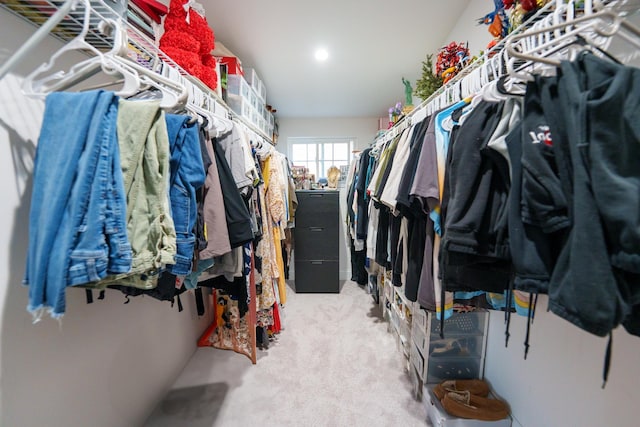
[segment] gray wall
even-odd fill
[[[531,332],[531,348],[527,360],[523,360],[523,345],[527,320],[516,315],[512,316],[511,327],[512,335],[508,349],[504,345],[504,319],[501,313],[491,312],[485,368],[485,375],[497,392],[509,402],[515,419],[514,427],[580,426],[593,427],[607,426],[628,427],[639,425],[638,416],[635,410],[637,386],[640,382],[640,372],[637,360],[640,353],[640,339],[631,336],[621,329],[617,330],[613,339],[613,352],[610,378],[605,389],[601,391],[602,373],[607,340],[589,334],[547,311],[548,298],[541,296]],[[479,18],[494,8],[492,2],[473,0],[446,41],[469,41],[472,54],[476,54],[492,38],[484,26],[475,26],[472,18]]]
[[[51,55],[62,44],[52,39],[47,39],[13,72],[0,81],[0,179],[2,183],[0,210],[1,229],[0,234],[0,424],[4,427],[42,426],[52,427],[99,426],[129,427],[141,425],[154,406],[169,388],[195,350],[197,339],[209,323],[209,317],[197,318],[192,295],[184,295],[185,310],[181,313],[169,304],[146,297],[133,298],[128,305],[120,292],[107,291],[106,299],[87,306],[83,289],[67,289],[67,312],[60,323],[45,317],[42,321],[34,325],[27,311],[27,288],[20,286],[24,270],[28,236],[28,218],[31,193],[31,173],[44,103],[23,97],[20,88],[22,78]],[[4,61],[32,32],[34,28],[4,11],[0,11],[0,62]]]
[[[477,19],[483,17],[494,9],[493,1],[487,0],[471,0],[468,7],[462,14],[447,37],[443,42],[443,46],[451,42],[463,43],[467,41],[471,56],[478,55],[479,52],[486,50],[487,44],[491,41],[493,37],[488,31],[488,26],[476,24]],[[434,62],[436,56],[434,52]]]
[[[289,156],[288,138],[293,137],[352,137],[356,139],[354,150],[362,150],[371,144],[377,132],[378,119],[374,117],[356,117],[352,118],[319,118],[315,119],[303,118],[279,118],[279,125],[280,133],[276,149]],[[350,253],[345,236],[344,221],[341,221],[340,226],[341,245],[340,250],[340,280],[346,280],[351,277],[350,258]],[[342,188],[340,194],[341,210],[341,218],[345,218],[346,212],[346,194]]]

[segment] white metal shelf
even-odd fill
[[[504,54],[505,48],[510,39],[531,29],[548,15],[555,12],[559,8],[565,6],[565,0],[556,0],[549,2],[538,10],[519,26],[490,49],[486,51],[472,62],[460,70],[453,78],[430,95],[427,99],[423,101],[409,113],[401,118],[394,126],[376,138],[374,142],[379,142],[383,143],[399,135],[402,130],[411,125],[412,119],[419,112],[424,113],[424,110],[437,99],[448,94],[457,89],[460,90],[459,84],[473,72],[478,68],[485,64],[491,57]],[[637,10],[637,6],[630,5],[628,1],[624,0],[602,0],[595,2],[599,8],[607,8],[623,15],[631,11]],[[588,1],[589,4],[584,13],[589,14],[593,13],[593,2]],[[461,99],[472,94],[465,94],[459,97]],[[505,70],[500,70],[500,74],[504,74]],[[522,65],[516,62],[516,66]],[[452,104],[456,100],[451,100]]]
[[[38,27],[43,25],[59,10],[65,5],[66,1],[40,0],[41,1],[18,0],[3,0],[0,4],[1,7],[22,19]],[[72,7],[65,15],[63,19],[50,31],[51,35],[64,42],[68,42],[78,35],[83,28],[84,14],[84,7]],[[98,24],[102,17],[107,18],[117,18],[115,11],[105,3],[101,1],[99,2],[91,2],[92,6],[97,13],[91,17],[91,28],[97,29]],[[89,43],[100,50],[108,50],[113,46],[113,42],[112,38],[103,34],[97,31],[90,31],[86,38]]]
[[[102,51],[113,49],[114,39],[111,34],[105,34],[98,29],[100,22],[110,19],[117,21],[126,28],[128,49],[127,55],[128,59],[164,76],[180,82],[189,89],[191,99],[198,99],[203,107],[221,117],[243,123],[245,126],[267,142],[273,144],[272,137],[244,118],[234,113],[218,94],[185,70],[159,48],[154,41],[121,18],[110,5],[116,7],[126,5],[122,0],[90,0],[91,11],[89,21],[89,31],[85,38],[88,43]],[[38,32],[24,44],[29,46],[9,59],[3,68],[0,77],[13,65],[20,60],[17,56],[26,55],[28,49],[34,46],[44,37],[49,34],[66,43],[80,34],[84,26],[86,1],[80,0],[68,0],[64,1],[44,0],[33,1],[25,0],[3,0],[0,7],[5,10],[38,27]]]

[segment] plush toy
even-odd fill
[[[443,79],[443,83],[447,83],[452,78],[465,66],[466,66],[470,59],[470,54],[466,43],[461,43],[451,42],[439,50],[436,63],[436,74]]]
[[[484,24],[489,26],[488,30],[495,38],[500,39],[504,38],[510,33],[512,29],[516,28],[533,13],[539,8],[543,6],[551,0],[494,0],[494,10],[483,17],[478,19],[478,24]]]
[[[208,25],[200,5],[193,0],[171,0],[168,13],[164,21],[164,28],[165,32],[160,40],[160,49],[170,57],[190,74],[196,77],[213,90],[217,87],[216,63],[210,52],[215,48],[213,31]]]
[[[494,10],[482,18],[478,19],[478,24],[484,24],[489,26],[488,31],[495,37],[499,39],[506,37],[510,30],[510,22],[508,18],[506,10],[511,8],[515,1],[494,0]]]

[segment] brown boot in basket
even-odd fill
[[[460,418],[481,420],[488,421],[496,421],[501,420],[507,417],[509,413],[506,403],[500,400],[494,399],[490,399],[472,395],[469,391],[464,392],[450,392],[446,394],[442,400],[442,404],[444,408],[449,414]]]
[[[447,392],[464,391],[469,391],[472,395],[486,397],[489,393],[489,387],[487,383],[480,379],[472,379],[468,380],[446,380],[435,386],[433,390],[434,393],[439,400],[442,400]]]

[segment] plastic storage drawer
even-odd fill
[[[248,100],[238,95],[228,94],[227,103],[230,108],[236,113],[241,116],[249,120],[251,119],[252,112],[252,108]]]
[[[411,333],[412,337],[412,340],[414,344],[423,355],[428,354],[428,346],[429,340],[425,333],[420,328],[415,326],[416,322],[415,315],[412,319],[412,329]]]
[[[241,75],[235,75],[231,74],[227,76],[227,94],[238,95],[246,99],[250,99],[250,93],[251,89],[249,85]]]
[[[425,360],[423,356],[419,350],[416,345],[411,345],[410,360],[412,364],[415,368],[419,374],[421,380],[425,379]]]
[[[245,68],[244,69],[244,75],[249,85],[255,89],[259,89],[260,84],[260,80],[254,68],[247,67]]]
[[[487,313],[483,311],[475,311],[477,312],[459,313],[455,313],[449,318],[444,320],[444,338],[452,337],[475,335],[483,335],[484,326]],[[432,338],[439,337],[441,328],[441,321],[433,317],[431,324],[431,332]]]
[[[429,349],[428,353],[432,358],[436,359],[440,357],[479,357],[482,355],[483,337],[479,335],[471,335],[469,336],[452,337],[441,339],[437,336],[431,338],[429,345]]]
[[[482,357],[429,357],[426,383],[431,384],[450,379],[471,379],[480,377]]]

